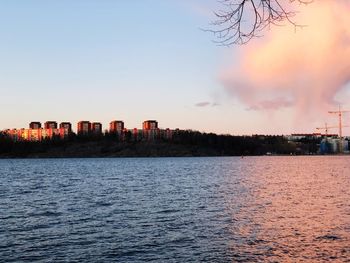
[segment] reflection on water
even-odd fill
[[[0,160],[0,262],[19,261],[65,261],[104,262],[108,261],[135,262],[153,261],[162,262],[237,262],[279,262],[294,261],[315,262],[332,261],[345,262],[350,259],[350,163],[347,157],[252,157],[248,158],[172,158],[137,159],[81,159],[59,160]]]
[[[318,261],[343,260],[350,259],[350,203],[349,198],[350,166],[347,158],[303,157],[294,158],[282,157],[268,158],[256,160],[248,159],[247,161],[251,166],[243,183],[249,191],[245,199],[245,207],[232,216],[239,222],[242,218],[247,219],[241,224],[233,224],[231,231],[233,235],[238,235],[243,242],[233,242],[231,247],[232,251],[239,250],[238,259],[244,254],[247,260],[253,256],[255,260],[284,261],[292,260],[307,261]],[[231,198],[234,207],[235,199]]]

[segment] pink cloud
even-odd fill
[[[350,80],[350,2],[343,0],[322,0],[303,7],[299,15],[295,19],[300,23],[308,26],[301,28],[297,28],[296,33],[292,27],[274,27],[260,40],[253,40],[247,45],[242,47],[240,60],[222,72],[221,77],[222,83],[229,92],[240,99],[250,109],[259,110],[263,109],[272,110],[288,107],[294,107],[299,114],[314,116],[316,112],[325,112],[335,104],[335,96]]]
[[[287,108],[292,106],[293,104],[293,102],[282,97],[281,97],[270,100],[263,100],[256,103],[247,108],[247,110],[276,110],[282,108]]]

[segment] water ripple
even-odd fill
[[[0,262],[221,262],[350,262],[350,163],[346,157],[249,157],[245,158],[193,158],[67,159],[33,160],[0,160]]]

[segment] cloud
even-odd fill
[[[336,103],[335,98],[336,94],[343,89],[350,79],[350,2],[345,0],[322,0],[303,7],[299,15],[295,18],[297,22],[308,26],[295,30],[290,26],[280,27],[274,27],[260,40],[252,40],[248,45],[241,47],[240,59],[235,61],[230,67],[222,71],[220,78],[227,91],[246,105],[251,110],[277,110],[292,106],[299,114],[308,115],[326,111]]]
[[[195,104],[196,107],[206,107],[210,106],[215,107],[219,106],[222,104],[215,102],[211,103],[211,102],[206,101],[204,102],[200,102]]]
[[[211,103],[206,101],[207,102],[200,102],[195,104],[196,107],[206,107],[210,105],[211,105]]]
[[[249,110],[256,110],[254,111],[263,110],[277,110],[281,108],[287,108],[293,106],[293,102],[281,97],[270,100],[266,100],[260,101],[251,106],[246,109]]]

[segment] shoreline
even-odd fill
[[[119,138],[114,136],[107,135],[101,136],[72,136],[64,140],[57,138],[51,140],[37,141],[13,141],[5,136],[0,139],[0,159],[29,158],[105,158],[136,157],[210,157],[272,156],[320,155],[320,139],[310,138],[295,142],[289,140],[283,136],[265,136],[261,135],[249,136],[239,136],[208,134],[192,131],[180,131],[170,139],[158,139],[137,140],[132,137]]]
[[[0,156],[0,160],[7,160],[34,159],[32,160],[39,159],[125,159],[136,159],[143,158],[141,159],[164,158],[208,158],[233,157],[242,159],[252,157],[337,157],[350,156],[350,154],[289,154],[257,155],[242,155],[244,156],[238,155],[146,155],[95,155],[83,156],[79,155],[73,156],[66,156],[62,155],[58,156],[50,155],[37,155],[33,154],[28,156]]]

